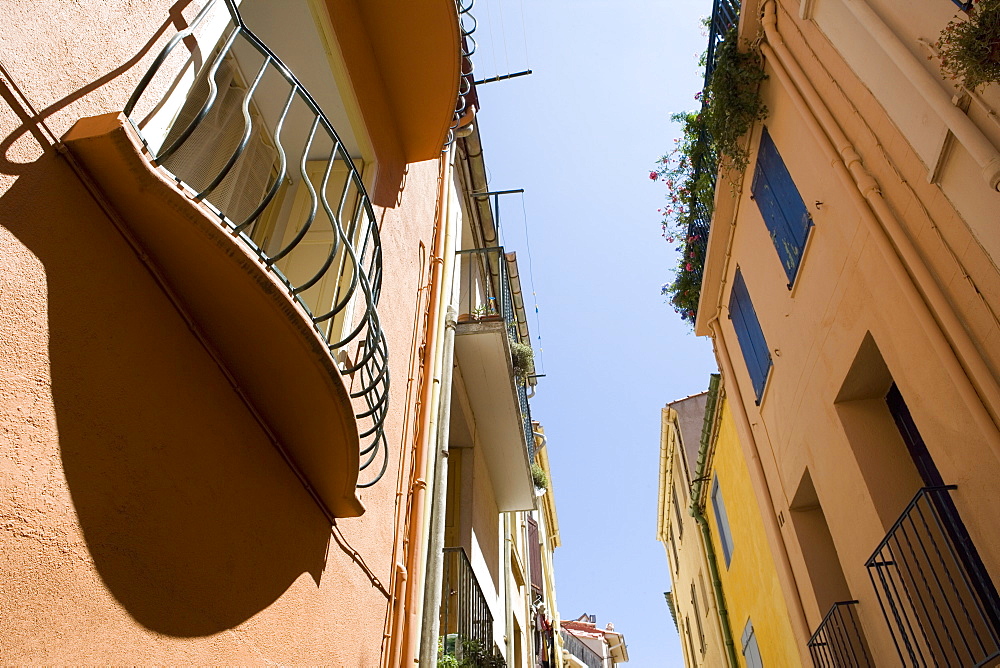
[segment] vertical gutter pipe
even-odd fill
[[[515,665],[513,628],[513,609],[510,584],[511,574],[511,553],[512,545],[511,512],[504,512],[503,517],[504,541],[504,561],[503,582],[505,625],[505,644],[506,664]]]
[[[454,366],[454,342],[457,312],[450,304],[446,314],[441,389],[438,423],[436,456],[437,460],[433,482],[426,587],[423,609],[423,632],[420,643],[420,665],[435,666],[437,659],[437,641],[440,634],[440,610],[442,598],[443,569],[444,565],[443,555],[445,527],[445,516],[448,488],[449,432],[453,370]],[[446,243],[446,254],[450,244]]]
[[[425,375],[420,392],[420,417],[409,492],[411,502],[403,546],[405,564],[397,564],[397,571],[402,577],[402,602],[396,606],[396,615],[391,628],[397,629],[391,642],[388,666],[392,668],[411,665],[416,662],[416,647],[421,621],[419,604],[424,583],[423,568],[426,564],[423,548],[427,470],[430,464],[429,450],[436,419],[435,411],[440,381],[439,375],[440,347],[438,340],[443,335],[444,321],[442,314],[442,278],[444,270],[444,250],[449,204],[448,194],[454,148],[450,146],[441,158],[438,199],[439,204],[435,230],[434,246],[431,252],[431,275],[429,281],[429,296],[427,330],[422,363]]]
[[[937,78],[923,66],[917,56],[913,54],[893,31],[864,0],[842,0],[849,10],[943,121],[980,167],[982,177],[992,190],[1000,190],[1000,154],[990,141],[969,117],[951,101],[952,95],[941,86]]]

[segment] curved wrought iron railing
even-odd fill
[[[198,73],[178,115],[169,126],[161,146],[143,134],[143,128],[182,84],[180,64],[191,70],[201,49],[175,50],[198,36],[196,32],[219,2],[210,0],[186,29],[177,32],[158,55],[123,110],[151,154],[153,164],[169,173],[199,201],[211,206],[234,237],[260,257],[266,269],[286,285],[289,295],[311,320],[346,379],[357,418],[361,423],[360,470],[367,473],[357,487],[374,485],[386,471],[388,456],[384,431],[390,383],[387,343],[376,311],[382,280],[382,252],[377,219],[359,172],[335,128],[309,92],[283,62],[247,26],[233,0],[224,0],[229,21]],[[290,179],[290,155],[297,158],[297,177],[309,193],[302,220],[288,220],[285,227],[293,232],[281,239],[266,238],[267,225],[279,226],[288,208],[281,204]],[[322,233],[329,246],[310,277],[293,281],[287,276],[289,264],[306,249],[309,232]],[[283,102],[269,129],[258,107],[263,87],[272,91],[285,87]],[[192,156],[227,130],[233,137],[219,154],[192,167]],[[256,72],[239,86],[219,83],[227,76],[251,63],[232,64],[238,49],[242,58],[253,56]],[[312,296],[320,290],[333,291],[333,298],[325,302]],[[226,104],[230,111],[223,128],[217,120]],[[255,172],[257,190],[253,190],[247,170]],[[288,137],[293,134],[305,134],[302,143]]]
[[[473,86],[473,75],[474,68],[471,56],[476,52],[476,42],[472,36],[476,29],[477,22],[471,12],[475,0],[455,0],[459,18],[459,37],[461,48],[461,61],[459,81],[459,90],[452,124],[449,130],[445,145],[445,149],[455,140],[455,130],[465,114],[469,102],[470,94],[474,95]]]

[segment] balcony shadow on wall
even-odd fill
[[[305,572],[318,584],[325,564],[331,527],[214,364],[133,253],[61,157],[49,148],[33,163],[23,165],[14,186],[0,199],[0,222],[43,264],[47,299],[52,392],[63,470],[88,551],[107,589],[135,620],[152,631],[178,637],[203,636],[232,628],[271,605]]]

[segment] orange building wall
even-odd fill
[[[0,90],[0,412],[0,655],[8,663],[289,663],[373,666],[378,663],[388,599],[358,563],[361,559],[383,588],[390,582],[397,457],[413,433],[403,434],[404,407],[414,391],[407,383],[417,304],[430,241],[437,188],[437,160],[410,166],[400,206],[380,213],[386,261],[380,315],[388,335],[394,381],[387,436],[392,459],[383,482],[359,494],[368,511],[360,518],[339,521],[334,539],[322,514],[147,271],[55,149],[49,132],[60,137],[76,119],[119,109],[163,41],[145,43],[169,17],[170,5],[18,0],[0,7],[0,37],[4,46]]]

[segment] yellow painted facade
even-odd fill
[[[706,392],[669,404],[661,410],[661,454],[657,538],[664,546],[673,589],[665,594],[681,640],[683,656],[688,667],[726,665],[726,651],[717,603],[712,589],[711,576],[703,533],[690,511],[692,482],[696,463],[693,454],[697,453],[706,400]]]
[[[713,511],[712,486],[717,478],[728,516],[734,547],[730,564],[726,568],[724,556],[719,559],[719,571],[740,664],[745,667],[741,637],[748,622],[752,625],[764,666],[798,666],[802,664],[759,509],[728,402],[722,397],[715,424],[709,478],[705,485],[706,495],[705,507],[716,555],[723,555],[717,516]]]

